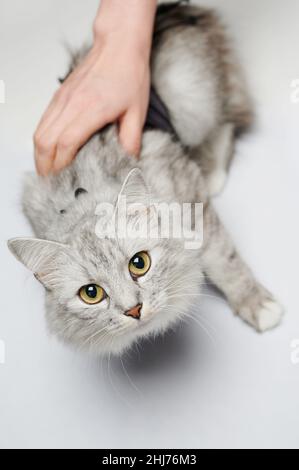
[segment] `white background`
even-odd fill
[[[223,219],[242,253],[260,279],[273,291],[287,309],[283,324],[273,331],[260,336],[233,315],[224,301],[211,291],[201,299],[196,310],[203,329],[195,322],[187,323],[162,339],[144,345],[124,360],[126,374],[119,361],[103,362],[78,354],[47,336],[43,312],[43,291],[39,284],[8,252],[5,241],[10,237],[31,234],[21,211],[19,199],[23,172],[33,168],[32,133],[57,84],[56,79],[65,72],[67,57],[63,44],[64,40],[75,46],[88,39],[98,0],[1,0],[0,33],[0,78],[6,83],[6,104],[0,104],[1,207],[0,338],[6,345],[5,363],[0,365],[0,447],[161,447],[235,447],[299,447],[299,365],[291,362],[291,342],[299,336],[298,216],[299,182],[298,137],[299,105],[291,101],[291,81],[299,77],[299,2],[295,0],[246,0],[204,1],[208,5],[218,5],[231,31],[245,67],[256,106],[257,124],[253,132],[240,143],[226,190],[215,202]]]

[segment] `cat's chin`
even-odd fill
[[[131,349],[144,335],[140,336],[141,335],[135,335],[134,337],[130,335],[130,337],[123,335],[123,337],[112,338],[111,341],[106,344],[93,346],[86,348],[86,351],[90,353],[95,356],[113,356],[120,357]]]
[[[172,316],[168,318],[163,321],[159,318],[155,318],[151,321],[147,323],[141,324],[139,328],[129,332],[128,331],[122,335],[113,336],[108,340],[106,344],[99,345],[89,348],[89,350],[93,355],[102,356],[106,356],[111,355],[120,357],[133,348],[140,342],[146,338],[155,337],[166,332],[168,329],[173,327],[183,319],[184,315],[175,315],[175,312],[172,312]]]

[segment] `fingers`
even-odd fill
[[[48,108],[40,122],[34,137],[36,166],[39,174],[46,175],[51,171],[59,171],[71,162],[82,145],[97,131],[107,124],[120,120],[120,141],[127,154],[138,156],[140,151],[142,130],[148,101],[149,81],[149,68],[148,74],[144,74],[144,65],[139,56],[136,65],[127,67],[128,61],[123,59],[120,54],[120,63],[115,65],[115,61],[109,47],[108,54],[103,50],[94,50],[81,65],[78,69],[73,72],[54,96]],[[118,78],[116,69],[123,70],[125,63],[128,70],[124,75]],[[140,80],[132,80],[136,75],[136,67],[142,70],[137,76]]]
[[[56,92],[40,121],[34,136],[35,160],[38,173],[45,175],[50,171],[55,155],[58,137],[69,122],[71,122],[74,118],[80,112],[77,100],[72,99],[73,96],[77,96],[72,90],[69,84],[64,89],[64,85]],[[70,77],[68,81],[70,84]]]
[[[35,162],[37,173],[43,176],[47,175],[51,170],[52,164],[53,159],[51,157],[48,153],[48,146],[45,142],[40,136],[35,134],[34,136],[35,156]]]
[[[139,112],[129,111],[121,118],[120,123],[119,136],[120,142],[125,151],[130,155],[138,156],[140,152],[142,131],[143,125],[143,121],[140,117]]]
[[[37,172],[45,176],[51,169],[55,155],[57,140],[59,135],[67,124],[73,120],[76,115],[76,110],[73,98],[76,94],[76,84],[82,80],[90,68],[90,64],[92,57],[88,54],[83,63],[75,70],[71,74],[60,88],[55,93],[46,111],[43,115],[39,123],[36,131],[34,135],[35,159]]]
[[[55,93],[48,106],[39,123],[37,127],[36,133],[37,135],[42,134],[45,130],[55,118],[55,117],[59,115],[65,106],[68,100],[69,95],[67,91],[62,88],[63,84]]]
[[[56,161],[57,152],[65,154],[68,150],[64,148],[70,141],[69,153],[73,156],[82,144],[81,139],[82,131],[89,138],[97,122],[101,123],[104,118],[102,110],[97,103],[97,109],[93,106],[89,104],[90,100],[77,94],[74,98],[61,109],[57,105],[57,109],[54,108],[48,118],[44,120],[41,130],[36,133],[35,140],[35,155],[37,171],[42,175],[48,174],[53,168],[54,159]],[[77,135],[69,131],[69,127],[70,123],[77,122],[78,119],[82,125],[81,132]],[[87,120],[82,122],[81,115],[87,115]]]
[[[56,136],[55,135],[55,124],[53,129],[53,124],[59,122],[61,126],[61,120],[64,108],[66,106],[67,96],[64,95],[58,99],[56,92],[47,110],[42,117],[40,122],[34,135],[35,161],[38,174],[45,175],[50,171],[55,153],[55,137],[61,132],[61,127],[56,126]]]
[[[61,170],[71,162],[82,145],[98,130],[110,122],[110,118],[108,114],[103,112],[100,110],[88,109],[71,122],[64,130],[58,138],[56,148],[55,157],[53,163],[53,171],[57,172]]]
[[[77,117],[72,119],[74,113],[72,109],[63,111],[54,124],[50,125],[47,131],[39,137],[37,132],[35,137],[36,153],[36,165],[38,173],[42,175],[47,175],[50,171],[57,172],[61,170],[71,162],[80,148],[95,132],[114,120],[118,117],[110,115],[102,109],[90,107],[80,114],[76,113]],[[140,118],[138,113],[133,111],[129,111],[120,119],[120,127],[119,136],[121,144],[126,152],[130,155],[138,156],[140,151],[143,122]]]

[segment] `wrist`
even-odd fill
[[[157,0],[126,0],[126,3],[122,0],[102,0],[93,26],[94,42],[95,47],[100,47],[104,44],[111,43],[118,44],[122,48],[128,46],[132,51],[136,51],[149,56],[151,47],[153,26],[156,9]]]

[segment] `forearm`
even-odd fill
[[[134,49],[139,48],[141,52],[149,55],[152,37],[152,33],[157,3],[157,0],[102,0],[94,23],[94,39],[95,43],[100,43],[107,40],[108,37],[119,36],[120,40],[130,43]]]

